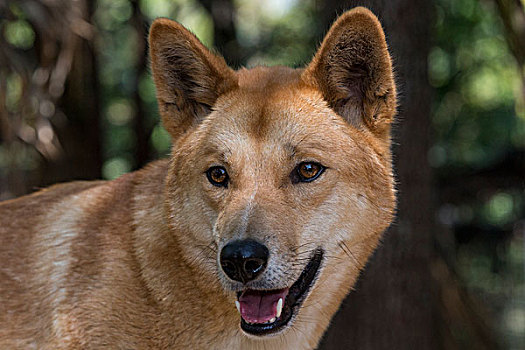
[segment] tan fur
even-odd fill
[[[314,349],[346,294],[350,291],[382,233],[392,220],[395,203],[390,147],[390,126],[396,110],[395,90],[390,59],[381,26],[373,13],[360,7],[343,14],[332,27],[310,65],[303,70],[280,67],[231,70],[220,57],[212,54],[181,25],[163,18],[154,22],[150,34],[152,65],[161,115],[174,144],[170,160],[154,162],[144,169],[109,182],[62,184],[0,205],[0,349],[84,349],[89,348],[150,349]],[[245,335],[240,327],[240,317],[234,305],[235,296],[218,264],[218,251],[231,239],[250,237],[266,243],[273,257],[265,274],[265,289],[287,288],[298,278],[313,250],[320,247],[326,252],[318,277],[291,327],[274,336],[258,337]],[[315,182],[293,184],[289,175],[298,163],[308,160],[321,163],[328,168]],[[226,166],[231,182],[227,189],[210,185],[204,173],[212,165]]]

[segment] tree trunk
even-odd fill
[[[140,169],[151,160],[151,151],[149,141],[149,136],[151,132],[151,127],[147,124],[145,106],[139,92],[139,85],[140,79],[147,71],[148,58],[147,41],[147,23],[143,15],[140,10],[139,1],[135,0],[132,2],[133,10],[133,16],[131,21],[137,32],[137,49],[136,53],[137,61],[135,65],[135,89],[132,96],[135,106],[135,115],[133,121],[133,129],[137,139],[134,155],[135,165],[134,169]]]
[[[229,65],[233,67],[239,67],[246,62],[244,62],[247,56],[246,54],[242,55],[242,51],[236,37],[236,32],[234,19],[235,13],[235,7],[232,0],[199,0],[199,3],[209,12],[213,19],[214,29],[214,46],[222,54]]]
[[[93,43],[79,37],[80,42],[76,45],[71,70],[68,76],[64,94],[61,98],[62,103],[61,108],[64,112],[67,119],[58,125],[55,125],[58,138],[65,153],[57,160],[47,161],[42,165],[40,186],[47,186],[59,182],[74,180],[84,180],[97,179],[101,178],[102,158],[100,120],[100,100],[98,94],[100,90],[96,60]],[[93,2],[87,1],[86,6],[83,10],[85,20],[90,23],[93,10]]]
[[[431,1],[398,0],[394,1],[374,0],[363,3],[378,15],[384,27],[394,63],[399,94],[398,124],[394,126],[394,165],[398,180],[398,213],[396,221],[385,234],[383,241],[360,278],[353,292],[347,297],[322,342],[320,349],[433,349],[439,347],[436,320],[436,295],[430,269],[433,247],[432,237],[434,229],[431,184],[431,172],[427,160],[430,132],[431,89],[427,82],[427,56],[430,46],[430,33],[433,5]],[[358,4],[354,2],[326,1],[324,5],[325,20],[331,22],[337,14]],[[328,27],[330,23],[323,23],[324,28]]]

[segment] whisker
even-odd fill
[[[339,246],[343,251],[349,258],[353,259],[353,260],[357,267],[358,266],[360,265],[357,259],[350,249],[343,240],[342,242],[339,242]]]

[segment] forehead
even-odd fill
[[[242,73],[239,81],[240,89],[220,98],[215,107],[215,111],[206,122],[207,142],[212,151],[226,153],[236,153],[235,150],[241,150],[245,152],[247,148],[262,148],[272,152],[283,152],[294,154],[316,151],[323,152],[335,152],[344,143],[349,141],[348,125],[328,107],[320,92],[302,83],[299,77],[299,72],[286,68],[265,68],[254,72],[248,71]]]

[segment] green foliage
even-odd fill
[[[503,223],[507,223],[516,219],[513,214],[514,204],[514,200],[512,196],[508,193],[503,192],[499,192],[490,198],[490,199],[485,205],[484,209],[485,215],[484,215],[489,223],[495,225],[499,225]]]
[[[274,65],[301,66],[310,60],[317,45],[316,38],[317,34],[314,7],[314,2],[310,0],[302,1],[293,0],[281,1],[277,0],[265,1],[256,1],[238,0],[237,33],[238,39],[244,50],[254,53],[246,59],[248,67],[259,65]]]
[[[116,99],[110,102],[106,109],[106,113],[105,117],[110,124],[116,126],[123,126],[128,125],[132,118],[133,117],[134,109],[129,100],[125,99]]]
[[[28,49],[32,47],[34,43],[35,38],[35,34],[32,28],[27,21],[21,19],[9,22],[4,24],[4,36],[7,42],[17,48],[24,49]]]
[[[169,133],[164,129],[161,123],[158,123],[154,128],[151,135],[150,142],[153,147],[160,153],[165,155],[168,154],[169,150],[171,146],[171,141]]]
[[[429,162],[434,167],[441,182],[447,184],[451,182],[460,183],[467,178],[472,182],[479,181],[475,177],[491,173],[487,170],[499,166],[504,157],[519,151],[523,152],[525,144],[525,119],[519,70],[505,40],[504,30],[494,2],[471,0],[437,0],[436,5],[437,18],[435,30],[435,45],[428,56],[429,82],[435,87],[436,97],[432,119],[436,141],[429,152]],[[523,270],[525,249],[517,222],[525,216],[524,190],[516,184],[499,181],[495,183],[485,183],[484,188],[478,185],[478,193],[465,199],[455,193],[454,204],[442,203],[442,213],[446,213],[444,222],[450,225],[470,228],[468,239],[459,237],[466,240],[457,246],[457,270],[465,286],[473,293],[489,300],[488,306],[494,313],[498,330],[507,345],[512,344],[522,347],[525,343],[525,313],[523,293],[525,289]],[[501,176],[514,176],[509,171]],[[506,305],[502,310],[496,305]]]
[[[19,74],[14,73],[6,76],[6,107],[9,112],[15,112],[18,110],[20,102],[22,95],[22,79]]]
[[[130,171],[131,171],[131,164],[128,159],[120,157],[111,158],[104,163],[102,171],[104,178],[111,180],[116,178]]]
[[[517,118],[515,102],[520,93],[520,80],[516,63],[508,48],[504,38],[503,27],[493,3],[473,0],[456,1],[452,0],[438,0],[437,5],[436,44],[429,56],[429,81],[436,88],[437,94],[433,122],[437,141],[430,153],[430,163],[437,168],[482,168],[492,164],[512,148],[521,145],[525,139],[525,118]]]

